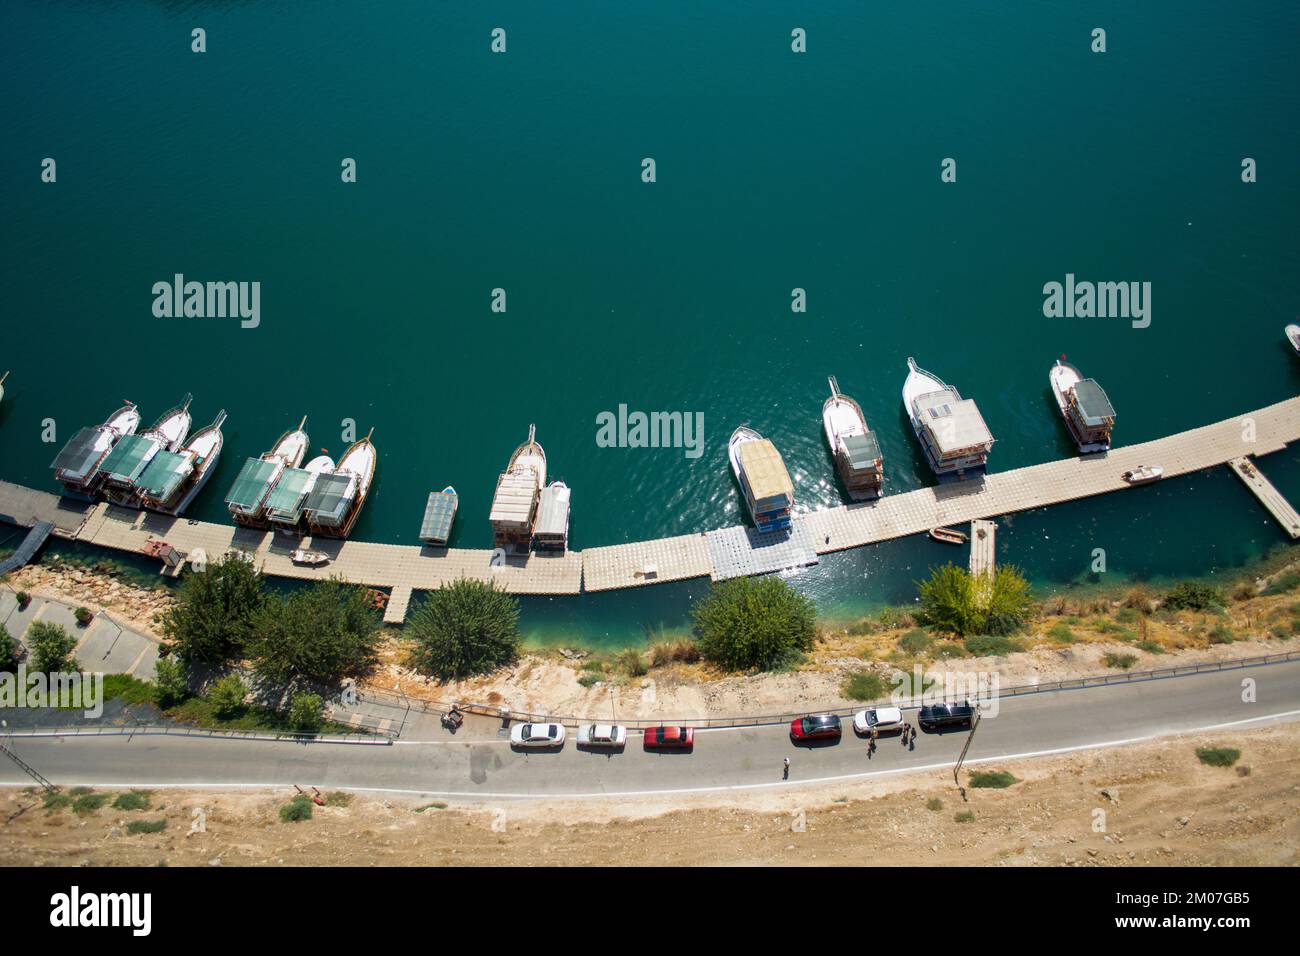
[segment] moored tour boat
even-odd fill
[[[309,438],[305,430],[306,415],[297,428],[283,433],[271,449],[258,458],[246,459],[226,498],[226,505],[234,521],[243,526],[263,528],[269,523],[266,514],[268,499],[285,472],[299,467],[309,444]]]
[[[449,540],[458,505],[458,497],[454,487],[448,485],[440,492],[433,492],[429,494],[419,536],[421,541],[432,546],[445,546]]]
[[[309,461],[305,466],[286,469],[269,495],[266,503],[265,514],[268,524],[277,530],[292,534],[299,529],[306,501],[319,477],[334,471],[336,463],[326,454],[322,454]]]
[[[1110,436],[1115,420],[1115,412],[1106,393],[1094,379],[1084,379],[1076,367],[1068,363],[1063,354],[1050,371],[1049,378],[1058,407],[1081,453],[1086,454],[1108,451],[1110,447]]]
[[[354,443],[340,459],[335,470],[318,476],[304,506],[305,519],[310,533],[336,537],[346,537],[350,532],[364,504],[373,479],[377,461],[377,452],[371,441],[373,427],[365,438]]]
[[[1288,324],[1284,330],[1286,336],[1291,345],[1296,352],[1300,354],[1300,325],[1294,324]]]
[[[0,401],[3,401],[4,391],[4,383],[7,379],[10,373],[9,371],[6,371],[2,374],[0,374]]]
[[[570,503],[570,489],[562,480],[554,480],[540,494],[537,520],[534,532],[534,542],[537,550],[562,553],[566,552],[569,527]]]
[[[193,434],[179,451],[163,451],[154,456],[136,482],[136,490],[142,505],[148,509],[171,515],[180,515],[202,489],[215,469],[223,447],[223,435],[221,428],[227,415],[223,408],[211,424]]]
[[[903,406],[929,464],[939,480],[962,480],[985,473],[988,454],[994,441],[974,401],[962,398],[957,389],[948,385],[936,376],[919,368],[913,359],[908,357],[909,374],[902,389]]]
[[[100,467],[118,441],[128,435],[134,435],[141,420],[138,408],[127,400],[123,407],[114,412],[102,425],[80,429],[67,443],[51,464],[56,479],[64,485],[64,495],[91,502],[101,480]]]
[[[187,393],[181,404],[167,411],[146,431],[124,437],[118,441],[101,466],[100,472],[103,476],[102,490],[106,498],[114,504],[136,506],[140,503],[135,484],[152,459],[161,452],[176,452],[183,445],[193,420],[189,408],[193,396]]]
[[[758,533],[768,533],[791,530],[792,525],[792,513],[795,501],[793,486],[781,456],[773,444],[754,430],[741,426],[734,431],[729,441],[728,452],[732,469],[742,490],[749,511]]]
[[[1163,467],[1155,465],[1141,465],[1136,468],[1122,473],[1121,478],[1131,484],[1144,483],[1160,479],[1163,475]]]
[[[867,426],[861,407],[854,399],[840,393],[835,376],[830,376],[829,381],[831,395],[823,404],[823,421],[825,434],[839,474],[851,498],[858,500],[877,498],[882,494],[883,475],[882,460],[878,440]]]
[[[499,476],[489,517],[493,529],[494,547],[526,551],[531,547],[533,533],[541,491],[545,485],[547,464],[544,449],[535,440],[535,425],[530,424],[528,440],[516,448],[509,460],[506,471]]]

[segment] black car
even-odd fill
[[[918,714],[918,721],[920,728],[927,731],[967,725],[974,719],[975,709],[969,700],[967,701],[960,703],[947,702],[923,706]]]

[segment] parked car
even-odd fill
[[[559,747],[563,745],[565,738],[565,728],[559,723],[524,723],[515,725],[511,731],[511,745],[515,747],[528,748],[542,748]]]
[[[622,747],[626,744],[627,729],[620,725],[591,724],[581,726],[578,730],[576,745],[582,746],[616,748]]]
[[[790,735],[792,739],[799,740],[840,739],[842,734],[840,718],[835,715],[823,714],[821,715],[810,715],[795,719],[790,725]]]
[[[959,703],[947,702],[923,706],[918,714],[918,722],[921,729],[926,731],[969,724],[974,717],[975,709],[970,700]]]
[[[888,733],[899,730],[903,727],[904,722],[902,710],[896,707],[867,708],[858,712],[854,718],[854,729],[858,734],[881,733]]]
[[[667,726],[660,726],[645,729],[643,737],[644,747],[648,749],[686,749],[693,747],[693,728],[689,727]]]

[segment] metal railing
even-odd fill
[[[123,724],[107,725],[85,724],[65,724],[49,726],[40,725],[11,731],[5,739],[19,739],[35,737],[163,735],[253,740],[372,745],[387,746],[392,744],[392,736],[371,733],[345,734],[313,734],[250,730],[219,729],[155,724]]]
[[[670,725],[680,725],[703,729],[766,725],[785,723],[810,713],[827,713],[849,718],[866,707],[884,704],[899,706],[892,698],[879,698],[849,707],[822,709],[811,706],[801,710],[775,714],[723,717],[678,717],[624,718],[543,714],[515,710],[503,705],[461,701],[454,701],[460,712],[510,721],[554,722],[573,727],[594,723],[617,723],[632,729]],[[1141,671],[1125,671],[1001,688],[996,695],[1000,698],[1082,689],[1171,678],[1219,671],[1239,669],[1300,660],[1300,650],[1281,653],[1217,661],[1209,661]],[[427,714],[445,715],[453,702],[429,701],[375,688],[368,688],[358,693],[358,699],[396,702]],[[921,704],[921,695],[912,695],[902,707],[913,710]]]

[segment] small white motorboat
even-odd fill
[[[1142,465],[1134,469],[1122,473],[1121,478],[1131,484],[1144,483],[1160,479],[1163,475],[1162,466]]]
[[[1284,329],[1286,337],[1296,352],[1300,355],[1300,325],[1294,324],[1288,324]]]
[[[296,549],[292,554],[292,561],[296,564],[301,564],[313,566],[321,565],[326,563],[330,560],[329,555],[321,551],[302,549]]]

